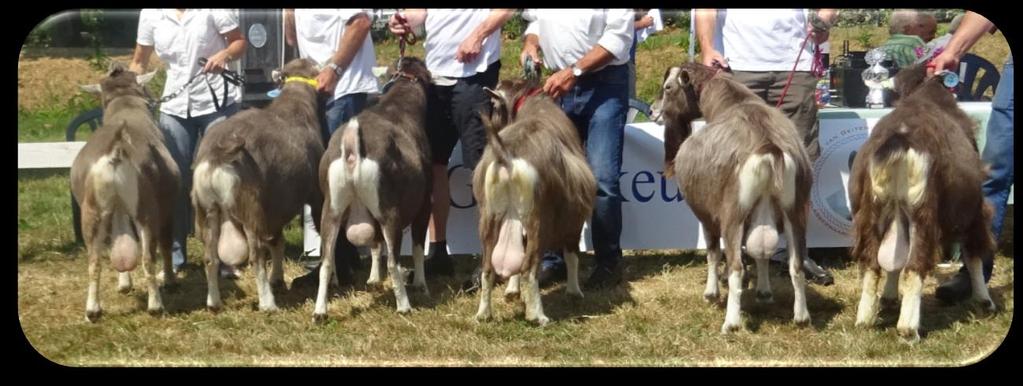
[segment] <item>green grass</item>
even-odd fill
[[[183,271],[178,289],[163,293],[168,314],[155,318],[144,311],[146,295],[140,269],[134,273],[135,289],[125,296],[116,292],[116,275],[103,258],[100,299],[105,311],[99,323],[86,323],[84,316],[87,262],[83,248],[73,244],[66,172],[19,172],[18,306],[21,325],[28,340],[42,356],[64,365],[196,365],[200,366],[249,365],[567,365],[671,365],[881,365],[963,365],[979,360],[997,348],[1008,331],[1014,311],[1013,259],[999,255],[991,288],[1000,312],[990,315],[970,305],[941,306],[933,296],[935,284],[954,272],[946,268],[927,279],[924,294],[921,342],[911,347],[901,342],[894,330],[897,312],[883,312],[878,329],[860,329],[853,326],[859,293],[858,269],[843,260],[826,259],[836,277],[836,286],[808,286],[808,304],[813,321],[808,329],[791,324],[792,298],[789,279],[772,273],[776,304],[758,305],[747,290],[743,300],[745,330],[727,337],[717,333],[724,318],[724,288],[720,302],[708,306],[701,297],[707,267],[702,253],[690,251],[627,251],[626,286],[615,290],[586,292],[584,299],[571,299],[560,285],[544,291],[544,309],[554,323],[541,328],[523,321],[522,305],[504,302],[500,285],[494,295],[495,320],[480,325],[472,320],[479,297],[455,292],[479,260],[459,256],[456,278],[430,278],[431,297],[412,293],[413,314],[396,315],[393,293],[359,284],[350,292],[333,294],[326,325],[314,325],[311,321],[315,293],[310,289],[291,289],[277,294],[279,313],[267,314],[256,311],[257,297],[251,268],[237,281],[221,281],[226,309],[217,315],[205,310],[206,282],[200,267]],[[286,282],[304,273],[300,260],[301,232],[296,219],[286,231],[287,247]],[[192,237],[189,243],[190,262],[201,262],[202,244]],[[367,261],[357,273],[360,283],[368,277]],[[593,258],[584,255],[581,271],[587,273]],[[410,258],[402,257],[402,263],[409,268]]]

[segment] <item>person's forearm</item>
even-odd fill
[[[644,16],[635,22],[635,30],[639,30],[647,28],[653,25],[653,19],[652,17]]]
[[[239,29],[235,29],[223,34],[228,41],[228,46],[225,50],[228,55],[228,61],[238,60],[243,54],[246,48],[246,41],[243,37]]]
[[[339,46],[330,60],[343,70],[349,66],[361,47],[370,29],[370,22],[368,16],[364,14],[358,14],[351,19],[350,24],[346,28],[339,42]]]
[[[514,9],[493,9],[485,20],[473,30],[472,35],[475,38],[481,41],[503,26],[514,14]]]
[[[695,11],[696,17],[696,33],[700,46],[702,52],[706,52],[714,49],[714,38],[716,27],[717,9],[699,9]]]
[[[129,70],[138,74],[142,73],[146,70],[150,56],[153,51],[153,46],[147,46],[136,44],[136,46],[131,63],[130,62]]]
[[[608,50],[598,44],[593,47],[585,56],[575,63],[575,67],[582,69],[584,73],[588,73],[600,68],[614,60],[616,58]]]
[[[284,9],[284,27],[285,39],[288,46],[295,46],[297,43],[295,27],[294,13],[294,9]]]
[[[944,50],[952,52],[957,59],[962,57],[983,35],[986,32],[990,31],[995,26],[989,20],[978,14],[973,12],[967,12],[961,22],[959,27]]]

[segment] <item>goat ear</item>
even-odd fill
[[[493,104],[495,108],[503,108],[507,102],[502,94],[494,90],[487,87],[483,87],[484,91],[489,95]]]
[[[156,70],[148,73],[136,77],[137,83],[142,86],[144,86],[153,79],[156,74]]]
[[[686,85],[690,83],[692,79],[691,74],[691,70],[687,69],[682,69],[679,73],[677,79],[680,85]]]
[[[102,89],[100,84],[91,84],[87,85],[80,85],[80,88],[84,91],[91,94],[97,95],[101,95],[102,93]]]
[[[275,69],[271,71],[271,75],[272,81],[276,83],[280,83],[282,80],[282,69]]]

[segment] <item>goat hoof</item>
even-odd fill
[[[126,286],[120,287],[119,285],[118,290],[118,292],[122,294],[129,294],[132,290],[132,286]]]
[[[318,325],[322,325],[326,323],[327,319],[327,315],[324,313],[322,314],[318,313],[314,313],[312,320],[314,324]]]
[[[567,293],[573,297],[581,299],[585,297],[582,291],[578,289],[575,290],[568,290]]]
[[[477,313],[474,317],[474,320],[479,323],[484,322],[486,322],[492,319],[492,314],[487,312],[479,312],[481,313]]]
[[[262,312],[266,312],[270,313],[275,312],[279,310],[277,306],[273,304],[265,306],[260,305],[259,310]]]
[[[270,283],[271,289],[274,292],[283,292],[287,290],[287,286],[283,280],[279,280],[281,281],[275,281]]]
[[[809,315],[806,316],[801,318],[800,317],[796,317],[793,321],[796,326],[801,327],[805,327],[809,325],[810,325],[811,320],[809,316]]]
[[[918,331],[915,329],[900,328],[898,331],[900,336],[905,343],[912,344],[919,342],[920,338]]]
[[[398,307],[396,311],[398,311],[396,312],[403,315],[407,315],[411,313],[411,307],[405,306],[407,307]]]
[[[703,297],[705,301],[712,304],[717,302],[718,298],[718,294],[716,293],[704,293]]]
[[[871,328],[873,327],[875,323],[875,319],[866,319],[862,320],[857,320],[854,325],[857,328],[865,328],[863,329]]]
[[[147,309],[148,314],[154,317],[158,317],[163,315],[165,310],[162,306],[160,307],[151,308]]]
[[[88,322],[95,323],[99,320],[102,315],[102,310],[98,309],[97,310],[91,311],[87,311],[86,314],[86,318]]]
[[[774,302],[773,295],[771,292],[763,292],[757,291],[756,296],[756,301],[761,304],[770,304]]]
[[[530,321],[534,323],[538,326],[542,327],[546,326],[549,322],[549,318],[544,315],[541,315]]]
[[[739,330],[741,326],[738,324],[731,324],[726,322],[722,325],[721,332],[723,334],[729,334],[735,332]]]
[[[992,300],[988,299],[975,299],[974,301],[979,305],[985,310],[989,312],[995,312],[996,310],[996,306]]]
[[[211,311],[210,312],[215,314],[220,312],[223,308],[222,304],[217,304],[215,305],[207,305],[207,310]]]

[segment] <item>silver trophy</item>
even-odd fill
[[[866,96],[866,108],[885,108],[885,86],[886,82],[889,78],[889,71],[880,64],[887,59],[887,55],[881,48],[876,48],[867,52],[864,59],[870,66],[862,72],[862,79],[869,90]]]

